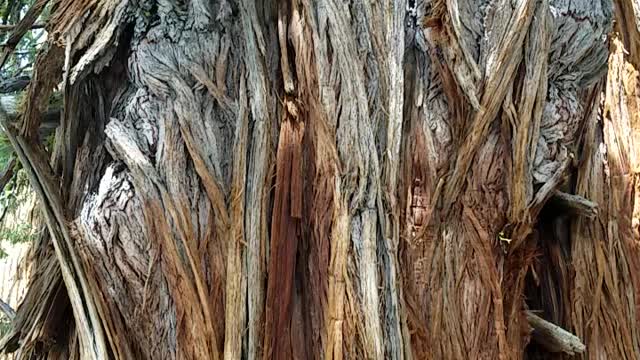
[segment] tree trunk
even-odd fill
[[[640,40],[632,1],[543,0],[447,1],[311,1],[191,0],[187,1],[109,0],[96,2],[60,0],[53,5],[47,48],[39,55],[19,130],[4,124],[38,195],[48,231],[35,243],[30,288],[1,347],[24,358],[77,359],[550,359],[577,352],[585,359],[640,359],[638,252],[640,208],[638,178],[640,129],[636,67]],[[64,108],[53,154],[46,154],[35,140],[47,100],[59,80],[64,88]]]

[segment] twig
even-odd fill
[[[533,340],[544,347],[551,352],[563,352],[569,355],[575,355],[575,353],[583,353],[586,349],[586,347],[579,338],[575,335],[554,324],[543,319],[534,314],[530,311],[526,311],[526,314],[529,324],[533,329]]]

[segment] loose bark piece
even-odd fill
[[[64,62],[63,49],[54,44],[52,39],[45,44],[40,56],[38,56],[34,69],[33,75],[28,87],[26,96],[28,100],[21,117],[22,122],[20,131],[22,135],[29,139],[35,139],[42,120],[42,114],[49,108],[49,99],[62,78],[62,66]]]
[[[263,360],[271,359],[282,360],[290,358],[293,351],[291,339],[295,334],[291,328],[296,261],[300,230],[300,221],[302,217],[302,145],[305,123],[300,119],[296,105],[290,102],[281,124],[276,163],[276,178],[270,249],[269,274],[265,305],[265,341],[263,353]]]

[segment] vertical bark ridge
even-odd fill
[[[340,282],[340,275],[334,272],[335,278],[330,280],[330,289],[344,289],[345,304],[335,301],[338,308],[342,307],[343,314],[337,317],[336,324],[342,321],[343,331],[332,333],[342,339],[344,349],[334,352],[335,358],[348,357],[384,358],[386,350],[383,346],[383,334],[385,322],[381,321],[382,307],[379,270],[377,262],[380,242],[382,214],[375,210],[381,202],[381,156],[375,144],[381,124],[380,109],[388,109],[387,76],[388,56],[391,52],[385,39],[381,38],[373,28],[379,26],[387,27],[390,20],[384,8],[370,7],[365,4],[356,4],[349,8],[332,1],[327,1],[320,21],[319,26],[327,26],[327,35],[316,48],[330,47],[333,51],[329,54],[320,50],[316,52],[319,66],[326,63],[330,66],[319,71],[320,83],[333,86],[336,93],[321,92],[322,103],[326,105],[327,116],[335,122],[337,148],[343,167],[339,188],[346,205],[339,205],[338,209],[348,212],[348,219],[338,221],[349,226],[349,246],[332,242],[331,249],[338,251],[334,264],[341,267],[341,249],[345,249],[347,257],[344,264],[344,286]],[[329,69],[340,75],[340,80],[327,77]],[[339,234],[334,241],[344,241]],[[360,54],[361,61],[356,62],[348,59],[358,59]],[[365,100],[368,96],[372,99],[370,103]],[[345,37],[354,40],[343,41]],[[396,305],[390,302],[392,308]]]
[[[332,234],[333,212],[335,197],[334,183],[337,172],[337,155],[325,114],[319,100],[319,88],[318,77],[314,70],[315,61],[312,30],[313,19],[310,14],[311,9],[295,2],[291,2],[289,13],[284,15],[289,17],[287,36],[293,50],[290,60],[292,66],[291,75],[293,83],[291,88],[287,88],[285,79],[285,93],[292,90],[295,83],[300,106],[298,110],[306,120],[304,143],[304,215],[302,220],[301,241],[299,265],[301,269],[302,297],[306,314],[303,318],[306,350],[307,357],[314,359],[324,359],[324,347],[327,341],[325,327],[328,304],[330,242],[329,238]],[[286,50],[288,41],[281,45],[281,52]]]
[[[601,117],[591,117],[585,144],[591,144],[586,150],[587,160],[579,170],[576,188],[577,194],[592,199],[600,205],[597,221],[593,222],[583,218],[576,219],[573,224],[572,243],[572,253],[576,275],[571,293],[571,319],[577,335],[587,343],[587,352],[580,357],[586,359],[624,357],[634,359],[640,354],[637,329],[637,294],[622,284],[638,284],[637,272],[638,268],[637,241],[633,236],[632,224],[635,183],[631,158],[635,152],[631,129],[632,118],[637,116],[630,112],[634,108],[627,105],[635,103],[638,73],[625,59],[624,48],[619,38],[613,38]],[[612,328],[619,329],[616,336],[606,336]],[[595,268],[588,268],[588,264],[596,264]]]
[[[166,186],[151,163],[144,156],[124,126],[116,121],[111,121],[106,131],[111,143],[113,154],[121,157],[131,171],[137,191],[147,190],[142,195],[145,202],[144,206],[145,223],[148,234],[159,241],[158,246],[163,249],[162,264],[176,308],[177,329],[176,338],[176,356],[189,359],[197,359],[205,357],[218,358],[218,352],[208,300],[202,299],[205,295],[201,280],[196,280],[200,275],[194,272],[199,271],[188,259],[184,259],[179,251],[191,245],[185,243],[194,237],[189,237],[191,230],[184,217],[180,218],[180,204],[169,194]],[[166,215],[164,209],[168,211]]]
[[[519,1],[513,5],[513,9],[509,18],[490,22],[491,26],[486,30],[490,37],[486,39],[488,55],[485,66],[484,88],[480,97],[480,107],[472,116],[471,127],[465,134],[465,140],[461,145],[453,170],[444,192],[445,210],[449,208],[455,201],[463,186],[467,171],[480,145],[485,141],[491,126],[499,111],[500,105],[507,93],[522,55],[522,45],[535,10],[535,4],[530,1]],[[508,13],[511,6],[504,4],[500,10]],[[503,27],[506,19],[507,26]],[[498,3],[492,5],[498,7]],[[506,61],[507,56],[510,60]]]
[[[245,204],[245,198],[248,138],[248,112],[245,80],[241,80],[239,91],[239,101],[238,124],[234,141],[234,151],[237,155],[234,159],[234,170],[231,194],[231,207],[230,216],[231,226],[227,252],[225,302],[225,336],[224,359],[236,359],[242,356],[242,341],[246,319],[245,305],[246,301],[246,268],[242,261],[244,252],[243,248],[246,244],[244,225],[244,219],[246,211]]]
[[[618,29],[620,34],[620,38],[624,45],[624,47],[629,53],[629,60],[636,68],[640,67],[640,8],[634,1],[624,0],[614,0],[614,7],[618,21]]]
[[[531,244],[530,235],[543,203],[535,202],[534,196],[538,196],[546,190],[544,185],[537,194],[533,187],[533,146],[537,145],[545,100],[547,96],[547,61],[549,54],[551,35],[549,1],[538,2],[524,42],[522,64],[524,75],[516,78],[502,105],[502,127],[503,136],[513,135],[511,155],[504,165],[511,167],[511,178],[507,180],[506,185],[510,203],[505,226],[502,230],[502,235],[498,234],[501,248],[508,247],[508,253],[498,270],[502,278],[499,282],[501,289],[506,331],[504,340],[514,349],[523,348],[528,342],[529,327],[522,311],[525,306],[523,296],[514,294],[524,294],[525,278],[536,252],[535,246]],[[545,200],[552,194],[547,192]]]
[[[257,22],[259,17],[255,2],[244,0],[239,3],[246,56],[244,60],[248,78],[249,97],[252,118],[251,145],[249,151],[247,202],[248,208],[246,226],[247,241],[246,264],[248,275],[247,287],[248,307],[248,317],[247,356],[249,360],[256,360],[262,356],[263,334],[265,287],[268,254],[267,245],[269,241],[266,218],[267,214],[269,186],[268,175],[271,168],[270,147],[270,128],[273,124],[275,111],[269,84],[268,70],[265,66],[266,51],[265,38],[261,27]],[[275,27],[269,29],[275,32]]]
[[[280,132],[276,163],[276,177],[270,249],[269,274],[265,305],[266,309],[264,359],[289,359],[293,351],[291,337],[296,336],[295,329],[291,329],[293,302],[295,287],[296,258],[300,232],[300,222],[302,215],[302,147],[305,123],[299,116],[297,107],[293,101],[285,99],[287,109],[280,125]]]
[[[329,277],[327,315],[326,316],[326,343],[323,351],[326,359],[334,359],[339,360],[345,357],[343,349],[344,343],[343,325],[345,321],[345,316],[346,288],[346,256],[348,244],[348,236],[349,220],[346,209],[346,204],[338,202],[334,207],[334,222],[332,227],[331,248],[331,256],[329,266]],[[338,194],[341,189],[338,180],[335,189]]]
[[[379,213],[384,241],[380,241],[383,267],[381,283],[383,283],[381,301],[384,311],[382,346],[385,346],[386,359],[401,359],[411,353],[410,349],[404,349],[408,342],[407,334],[403,334],[403,328],[406,328],[406,321],[402,319],[403,305],[402,283],[399,274],[398,253],[401,229],[400,216],[400,210],[398,198],[401,194],[398,190],[401,177],[400,171],[404,100],[404,77],[403,66],[405,54],[405,2],[394,1],[384,7],[386,31],[385,53],[379,61],[388,66],[384,67],[386,78],[387,102],[388,116],[386,128],[387,136],[383,170],[384,176],[383,189],[381,197],[385,204],[378,203]],[[380,214],[381,208],[385,208],[386,215]]]
[[[514,223],[521,219],[530,220],[525,212],[533,196],[532,164],[531,147],[537,143],[537,136],[542,115],[542,106],[546,97],[547,85],[547,61],[549,49],[550,33],[548,9],[548,1],[543,1],[537,8],[525,42],[524,60],[525,74],[520,83],[515,85],[514,91],[520,91],[520,96],[515,105],[512,99],[517,95],[507,97],[510,101],[505,101],[503,108],[514,136],[513,141],[514,146],[512,158],[512,164],[513,168],[511,184],[511,202],[509,218],[510,222]]]

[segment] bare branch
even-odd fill
[[[597,208],[597,204],[581,196],[562,192],[556,191],[551,199],[554,203],[567,209],[569,212],[592,219],[596,217],[598,213]]]
[[[527,310],[526,314],[529,324],[533,329],[533,339],[539,344],[543,346],[550,352],[563,352],[569,355],[575,355],[575,353],[583,353],[586,349],[586,347],[578,337],[558,326],[541,318]]]
[[[11,31],[15,29],[19,26],[19,24],[5,25],[1,25],[0,23],[0,32],[6,32]],[[41,29],[45,27],[47,25],[42,23],[37,23],[39,24],[34,24],[30,26],[27,30]]]
[[[27,12],[23,19],[16,25],[12,33],[6,43],[2,46],[2,50],[0,54],[0,69],[4,66],[7,60],[27,31],[31,29],[34,23],[37,19],[48,2],[48,0],[37,0],[31,8]]]
[[[30,77],[22,75],[10,78],[9,78],[0,82],[0,93],[7,93],[19,91],[24,90],[30,82]]]

